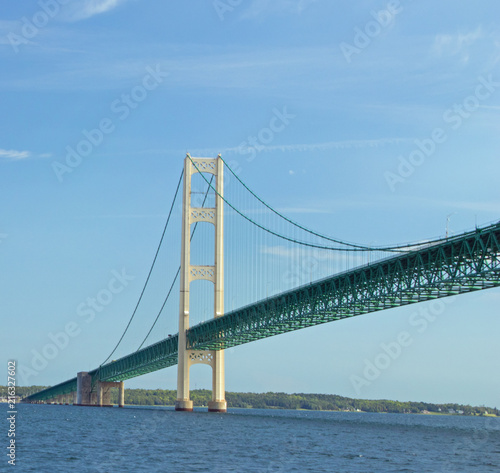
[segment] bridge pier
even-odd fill
[[[120,395],[119,403],[119,407],[124,407],[124,382],[109,382],[97,381],[97,404],[101,407],[112,407],[111,400],[111,391],[110,391],[112,387],[118,387]]]
[[[123,408],[125,404],[124,399],[124,382],[122,381],[118,383],[119,391],[119,407],[122,408]]]
[[[77,374],[77,392],[73,393],[74,397],[74,405],[81,406],[89,406],[112,407],[111,400],[111,388],[115,387],[119,387],[119,407],[124,407],[124,382],[113,382],[97,381],[95,393],[92,390],[92,376],[87,372],[81,372]]]
[[[79,372],[77,375],[77,395],[76,406],[82,406],[91,405],[91,377],[88,372]]]
[[[203,279],[211,281],[214,285],[214,318],[221,317],[224,313],[224,271],[223,248],[224,237],[223,231],[223,162],[220,155],[216,158],[191,158],[189,154],[185,157],[184,168],[182,240],[181,259],[180,299],[179,324],[177,400],[175,406],[176,411],[193,411],[193,403],[190,399],[189,372],[191,365],[198,363],[203,363],[212,367],[212,400],[207,407],[210,412],[226,412],[224,358],[224,351],[205,351],[187,350],[186,332],[189,328],[189,315],[190,283],[195,280]],[[190,257],[191,223],[203,222],[212,223],[215,227],[215,246],[214,265],[208,266],[199,266],[191,265]],[[216,184],[215,208],[191,208],[191,183],[192,175],[198,172],[206,172],[214,175]]]
[[[227,403],[225,399],[225,383],[224,360],[224,351],[213,351],[214,359],[214,363],[212,367],[213,372],[212,381],[212,401],[208,403],[208,412],[227,412]]]
[[[102,382],[98,381],[97,384],[97,405],[100,407],[108,406],[112,406],[110,402],[110,398],[111,396],[109,383]]]

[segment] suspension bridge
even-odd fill
[[[124,381],[175,365],[178,369],[176,410],[191,411],[189,370],[193,364],[202,363],[212,367],[212,399],[207,410],[217,412],[226,412],[224,360],[225,349],[295,330],[383,310],[500,286],[500,222],[458,235],[410,244],[377,247],[351,243],[316,232],[291,220],[257,196],[221,158],[195,158],[187,154],[162,236],[142,292],[125,330],[109,357],[93,371],[78,372],[76,377],[26,397],[23,402],[40,403],[66,403],[101,406],[110,405],[110,388],[119,387],[119,405],[124,406]],[[115,360],[108,361],[121,345],[138,311],[169,228],[175,218],[176,202],[182,186],[183,197],[180,248],[169,246],[169,251],[181,251],[181,264],[172,268],[172,283],[157,315],[145,338],[136,350]],[[154,343],[144,346],[164,314],[178,313],[178,334],[161,337]],[[228,174],[230,184],[245,196],[241,201],[227,197],[224,190],[224,171]],[[190,315],[208,312],[211,317],[190,326]],[[199,287],[195,298],[190,297],[192,283],[199,280],[209,282]],[[234,273],[238,276],[225,277],[224,269]],[[195,244],[197,236],[203,250],[197,250]],[[224,243],[227,238],[233,243],[230,249]],[[228,311],[223,310],[229,303],[233,307]]]

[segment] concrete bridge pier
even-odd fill
[[[88,372],[79,372],[77,375],[77,395],[76,406],[84,406],[91,405],[91,377]]]
[[[125,396],[124,389],[124,382],[122,381],[118,383],[119,385],[119,407],[122,408],[123,408],[125,404],[124,400]]]
[[[95,390],[92,390],[92,376],[87,372],[81,372],[77,374],[77,389],[76,393],[73,393],[74,399],[74,405],[81,406],[89,406],[112,407],[111,400],[111,388],[115,387],[119,387],[119,407],[124,407],[124,382],[107,382],[99,381],[96,383]]]
[[[111,400],[111,388],[115,387],[119,387],[119,407],[124,407],[124,382],[107,382],[97,381],[97,405],[107,407],[112,407]]]
[[[110,396],[111,396],[109,383],[102,382],[98,381],[97,384],[97,405],[101,407],[108,407],[112,406],[110,400]]]

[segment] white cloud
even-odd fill
[[[283,214],[328,214],[332,212],[328,211],[330,210],[317,208],[295,207],[288,207],[286,208],[281,208],[275,209],[279,212]]]
[[[409,138],[383,138],[379,139],[364,139],[356,140],[334,141],[317,143],[301,144],[279,145],[259,145],[259,151],[305,152],[320,151],[332,149],[371,148],[399,144],[411,141]],[[230,148],[224,151],[237,151],[241,153],[249,150],[251,147],[245,148]]]
[[[25,150],[21,151],[12,149],[8,150],[4,149],[0,149],[0,160],[20,161],[22,160],[38,158],[48,158],[52,157],[52,153],[33,154],[32,152]]]
[[[478,40],[484,37],[481,27],[479,27],[475,30],[467,33],[447,34],[439,34],[434,38],[433,51],[437,56],[458,56],[463,64],[468,63],[471,55],[471,46]]]
[[[258,151],[263,152],[281,151],[282,152],[305,152],[324,151],[334,149],[347,149],[374,148],[397,145],[407,143],[413,143],[414,138],[382,138],[378,139],[364,139],[322,142],[316,143],[277,145],[265,145],[259,144]],[[199,148],[189,149],[191,156],[216,156],[220,153],[224,156],[246,156],[252,148],[251,146],[225,147],[221,147],[215,148]],[[186,149],[151,149],[142,151],[145,153],[162,154],[167,153],[185,153]],[[292,170],[288,172],[291,175],[297,172]]]
[[[105,13],[115,8],[127,0],[78,0],[70,3],[63,14],[63,18],[67,21],[78,21],[86,19],[99,14]]]
[[[475,202],[469,201],[451,201],[442,203],[450,207],[454,207],[461,210],[467,210],[481,212],[485,212],[498,213],[500,206],[500,202],[491,202],[479,201]]]
[[[12,160],[20,160],[28,158],[31,156],[31,153],[28,151],[8,150],[0,149],[0,159],[2,158]]]
[[[500,208],[500,201],[477,201],[436,199],[422,198],[416,198],[411,200],[425,207],[442,207],[446,209],[457,209],[457,211],[463,210],[479,212],[485,212],[497,214]]]
[[[242,19],[255,19],[262,16],[272,14],[281,14],[285,13],[300,14],[312,4],[320,0],[253,0],[252,4],[245,10],[241,16]]]
[[[283,257],[289,259],[297,259],[302,258],[305,256],[309,257],[313,257],[316,259],[326,260],[330,261],[337,253],[332,252],[332,251],[316,249],[316,248],[299,247],[297,246],[293,247],[289,247],[278,245],[273,246],[262,246],[260,249],[261,253],[271,255]]]
[[[338,251],[324,250],[316,248],[298,247],[288,247],[280,245],[272,246],[263,245],[259,250],[263,254],[273,256],[292,263],[295,267],[296,284],[301,284],[324,277],[349,269],[356,267],[369,261],[369,255],[362,253],[352,253],[348,255],[345,251]]]

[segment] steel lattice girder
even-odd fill
[[[43,401],[53,399],[60,395],[70,394],[77,391],[77,377],[71,379],[59,384],[38,392],[32,395],[26,397],[25,400],[34,401]]]
[[[187,348],[196,350],[223,349],[293,330],[380,310],[493,287],[500,286],[500,223],[449,239],[443,243],[425,246],[419,249],[337,275],[233,311],[224,316],[201,324],[190,329],[187,335]]]
[[[125,380],[177,364],[178,344],[178,336],[177,334],[155,344],[102,366],[89,374],[92,374],[93,382],[96,380],[117,382]]]
[[[500,222],[450,239],[443,243],[425,246],[413,251],[330,277],[231,312],[223,316],[198,325],[187,331],[187,348],[197,350],[220,350],[287,332],[363,314],[458,294],[500,286]],[[91,372],[93,385],[97,380],[108,381],[121,381],[177,364],[178,346],[178,334],[134,353],[107,364]],[[27,397],[27,401],[52,399],[58,395],[76,391],[76,378]]]
[[[98,380],[105,381],[122,381],[177,364],[178,342],[178,335],[175,335],[143,349],[100,367],[88,373],[92,376],[92,385],[94,386]],[[31,401],[40,401],[52,399],[59,395],[77,391],[77,377],[58,385],[49,388],[27,397],[26,400]]]

